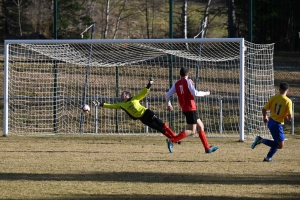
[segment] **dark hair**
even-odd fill
[[[180,75],[183,76],[187,76],[189,71],[187,68],[181,67],[180,71]]]
[[[289,88],[289,87],[288,83],[284,82],[280,83],[280,87],[279,85],[280,90],[282,90],[284,92],[288,90]]]

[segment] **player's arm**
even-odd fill
[[[118,104],[112,104],[101,102],[97,102],[99,101],[95,100],[91,102],[95,105],[93,106],[99,106],[104,108],[113,109],[121,109],[121,106]]]
[[[141,100],[147,95],[150,90],[151,89],[149,89],[145,87],[145,88],[142,89],[139,93],[132,97],[132,100],[136,100],[140,101]]]
[[[286,117],[287,120],[291,121],[292,119],[292,115],[290,114],[289,113]]]
[[[192,95],[193,94],[195,96],[203,96],[210,95],[210,91],[199,91],[195,89],[193,81],[191,79],[187,79],[188,87]]]
[[[268,122],[267,111],[264,107],[262,110],[263,118],[264,123],[267,123]]]
[[[149,93],[151,85],[154,83],[154,80],[151,76],[148,81],[148,83],[146,87],[142,89],[139,93],[134,96],[133,96],[132,100],[136,100],[140,101],[141,100]]]
[[[290,101],[287,106],[287,114],[286,119],[290,121],[292,120],[292,102]]]
[[[264,123],[268,123],[269,120],[267,114],[267,110],[270,110],[270,106],[272,101],[272,96],[269,100],[264,106],[262,110],[263,120]]]
[[[113,104],[103,103],[103,107],[102,105],[103,108],[114,109],[121,109],[121,106],[118,104]]]
[[[165,96],[167,106],[169,110],[173,110],[172,103],[171,105],[170,99],[172,95],[176,93],[176,90],[175,85],[174,83],[170,90],[166,93],[166,98]]]

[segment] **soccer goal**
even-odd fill
[[[144,126],[141,122],[130,119],[124,111],[99,108],[92,105],[94,99],[101,102],[114,103],[118,101],[121,92],[125,90],[135,94],[145,87],[149,77],[153,77],[155,82],[146,98],[141,103],[152,110],[177,133],[184,129],[187,124],[178,104],[176,95],[172,98],[174,109],[171,113],[166,109],[165,98],[166,92],[176,80],[180,79],[179,72],[180,67],[187,67],[190,71],[190,77],[194,82],[197,90],[210,90],[211,95],[197,98],[198,114],[204,124],[208,137],[237,137],[242,141],[247,137],[252,137],[257,135],[268,136],[268,131],[262,120],[261,110],[268,98],[275,93],[274,87],[273,64],[273,44],[255,44],[248,42],[241,38],[207,38],[203,39],[146,39],[124,40],[5,40],[4,105],[4,135],[11,134],[25,135],[62,134],[159,134],[154,130]],[[87,103],[91,108],[91,112],[86,115],[81,112],[80,106]]]

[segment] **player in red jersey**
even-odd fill
[[[166,94],[166,99],[167,105],[169,110],[174,110],[170,102],[170,98],[173,94],[177,93],[179,103],[181,107],[182,111],[186,118],[187,125],[187,129],[181,132],[173,138],[167,139],[168,147],[170,152],[173,152],[173,144],[183,139],[188,136],[195,134],[198,129],[198,134],[201,141],[204,147],[206,153],[211,153],[217,150],[218,148],[217,146],[211,147],[208,143],[204,130],[204,125],[200,119],[197,115],[197,109],[196,104],[194,100],[196,96],[202,96],[209,95],[211,91],[199,91],[195,89],[194,84],[192,80],[188,78],[189,72],[187,68],[181,68],[180,73],[181,79],[176,82]]]

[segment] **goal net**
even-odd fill
[[[148,96],[141,101],[143,105],[154,111],[162,121],[170,125],[177,134],[186,127],[186,122],[178,104],[176,94],[171,100],[175,109],[171,112],[166,109],[165,94],[174,82],[180,78],[179,71],[182,66],[190,69],[190,77],[194,82],[197,90],[210,90],[212,95],[196,98],[198,114],[204,124],[208,137],[239,137],[241,141],[246,137],[260,135],[268,137],[269,133],[262,120],[261,109],[270,96],[274,95],[273,58],[273,44],[254,44],[241,39],[204,39],[101,40],[5,40],[4,109],[4,135],[9,134],[27,135],[52,134],[159,134],[158,132],[145,126],[138,120],[131,120],[123,110],[104,109],[92,106],[92,101],[96,99],[100,102],[115,103],[119,101],[120,93],[125,90],[135,94],[145,87],[148,81],[149,77],[153,77],[155,81]],[[91,112],[85,116],[79,108],[84,104],[88,104],[91,108]]]

